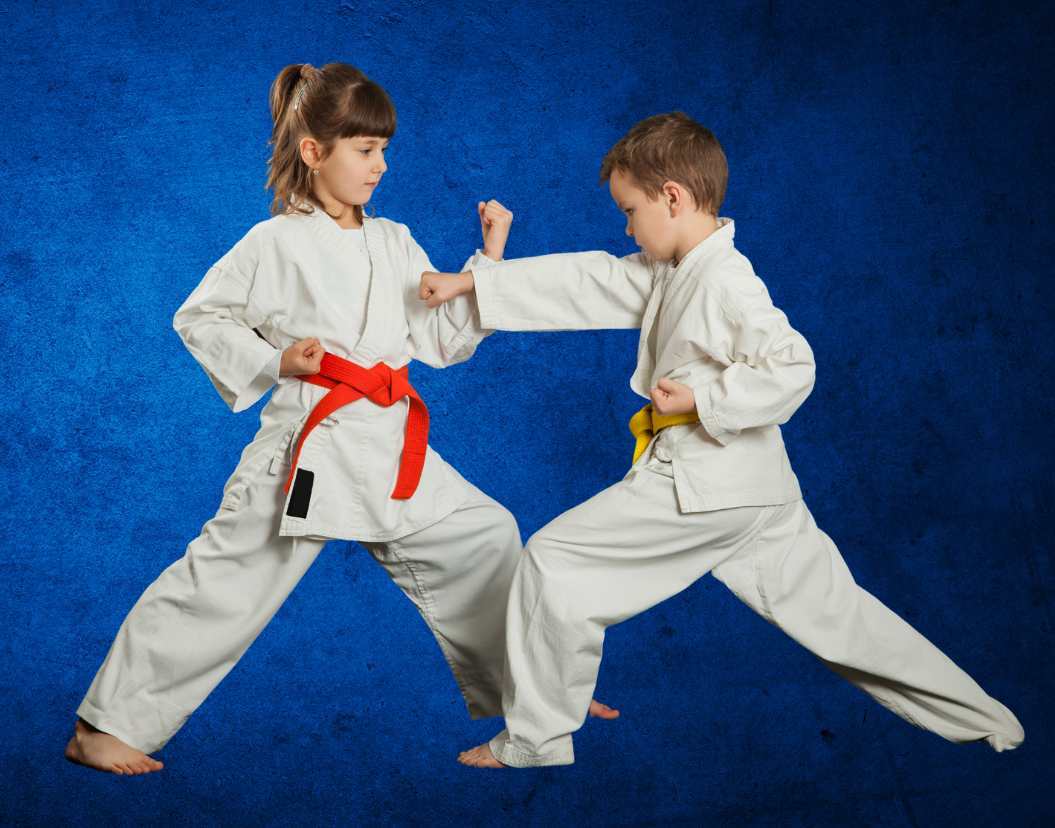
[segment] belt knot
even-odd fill
[[[408,499],[413,495],[420,480],[427,448],[428,434],[428,413],[425,404],[409,382],[407,367],[394,370],[382,362],[369,369],[328,353],[323,355],[319,373],[312,375],[297,375],[298,380],[331,389],[310,413],[303,430],[293,460],[292,469],[285,488],[288,493],[292,484],[301,450],[308,435],[321,421],[341,407],[364,397],[383,407],[389,407],[406,396],[409,400],[410,406],[404,439],[404,445],[399,474],[392,499]]]
[[[655,435],[664,428],[671,426],[699,421],[698,413],[694,411],[686,413],[670,415],[657,415],[651,403],[645,406],[630,419],[629,428],[636,439],[635,451],[633,459],[634,465],[638,461]]]

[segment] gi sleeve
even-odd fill
[[[759,281],[760,292],[743,304],[731,305],[727,302],[715,302],[703,286],[698,285],[689,304],[698,327],[698,337],[693,343],[697,356],[706,356],[725,366],[716,379],[696,384],[695,376],[704,373],[713,378],[713,366],[690,373],[686,382],[693,390],[700,421],[710,436],[723,445],[727,445],[745,429],[786,423],[812,390],[815,378],[815,365],[812,350],[803,336],[791,327],[785,314],[774,305]],[[683,314],[679,327],[688,321],[689,314]]]
[[[191,353],[201,365],[223,399],[234,412],[242,411],[257,402],[275,383],[269,371],[277,350],[253,330],[265,321],[266,315],[255,306],[250,297],[251,282],[230,269],[214,266],[175,315],[173,326]]]
[[[425,302],[417,298],[422,272],[435,270],[427,255],[412,237],[406,231],[406,248],[409,265],[406,273],[404,302],[409,330],[408,349],[411,357],[435,368],[441,368],[464,361],[472,355],[480,342],[494,331],[481,325],[475,297],[472,293],[462,295],[433,309],[428,308]],[[479,250],[466,263],[463,270],[494,264],[491,260]]]
[[[652,260],[640,253],[621,258],[599,251],[566,254],[554,254],[508,261],[485,267],[472,267],[481,323],[484,327],[508,331],[550,331],[640,327],[653,287],[654,270]]]

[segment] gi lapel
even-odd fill
[[[331,307],[348,322],[342,311],[350,293],[366,297],[371,288],[370,271],[370,261],[347,235],[325,211],[317,206],[311,215],[299,216],[336,261],[334,267],[304,274],[331,300]],[[352,283],[350,291],[348,281]]]
[[[637,366],[630,383],[632,390],[646,398],[650,397],[651,378],[655,368],[654,356],[649,346],[649,338],[654,326],[663,295],[663,284],[666,280],[666,272],[661,272],[654,282],[653,289],[642,322],[639,344]]]
[[[658,332],[655,327],[658,323],[658,318],[665,296],[673,295],[689,275],[698,261],[708,251],[719,246],[732,246],[734,226],[730,219],[718,218],[718,230],[691,250],[675,268],[667,264],[656,277],[652,293],[643,319],[639,344],[637,369],[631,379],[631,389],[647,398],[650,394],[652,379],[658,357],[655,352]]]
[[[386,331],[390,332],[388,317],[391,301],[390,268],[385,243],[384,231],[382,225],[370,219],[364,219],[363,227],[370,259],[370,288],[367,304],[366,324],[363,334],[358,344],[349,356],[350,360],[367,368],[371,367],[381,359],[386,346],[385,335]]]

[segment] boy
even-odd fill
[[[765,287],[733,244],[733,222],[717,218],[729,177],[724,152],[712,133],[680,111],[643,120],[608,152],[600,172],[642,252],[621,259],[602,253],[559,254],[503,263],[458,274],[423,274],[419,295],[431,307],[474,289],[483,326],[510,331],[641,327],[637,367],[630,386],[652,402],[630,422],[638,442],[633,468],[623,480],[551,522],[530,540],[514,576],[507,619],[507,664],[503,703],[507,729],[489,742],[461,755],[459,762],[476,767],[567,765],[573,761],[572,734],[584,721],[599,667],[604,629],[654,606],[710,571],[746,604],[814,653],[828,667],[910,722],[956,742],[985,741],[999,752],[1020,745],[1024,733],[1016,718],[906,622],[856,585],[833,542],[814,524],[791,468],[779,430],[813,389],[814,359],[806,341],[772,303]]]

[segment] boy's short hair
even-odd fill
[[[682,112],[677,111],[650,117],[639,122],[609,150],[603,160],[600,172],[601,184],[606,183],[616,171],[621,171],[653,201],[659,197],[666,182],[673,181],[684,186],[692,197],[697,208],[716,216],[724,200],[728,176],[728,166],[722,147],[712,132]]]

